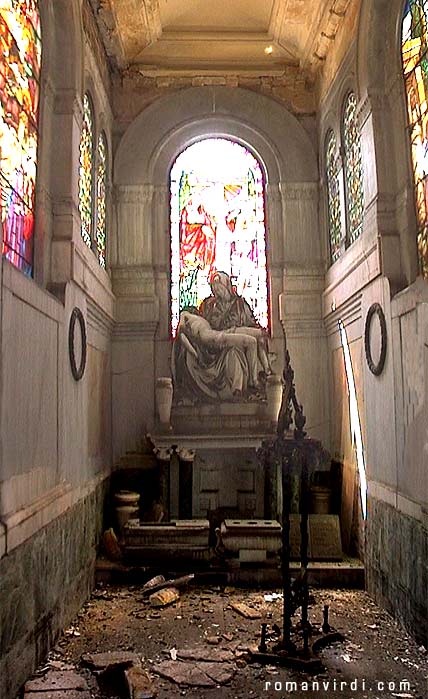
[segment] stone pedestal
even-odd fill
[[[174,433],[150,435],[160,466],[164,497],[169,493],[168,512],[170,518],[206,518],[208,514],[221,509],[230,512],[229,516],[254,517],[264,517],[264,474],[257,458],[257,451],[266,435],[262,434],[229,433],[219,435],[199,434],[187,435]]]

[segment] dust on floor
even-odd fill
[[[47,699],[41,690],[53,673],[70,678],[69,671],[86,681],[86,690],[65,687],[54,699],[84,699],[91,696],[95,699],[111,699],[129,696],[123,672],[101,671],[106,664],[90,669],[87,655],[122,651],[138,661],[143,686],[134,685],[133,699],[143,699],[151,693],[145,689],[145,670],[151,676],[154,692],[159,699],[174,699],[184,696],[188,699],[256,699],[260,697],[308,697],[315,699],[338,697],[345,699],[426,699],[428,695],[428,659],[426,649],[416,644],[390,616],[361,591],[311,589],[312,601],[308,617],[316,630],[322,626],[324,605],[329,604],[331,625],[345,636],[345,640],[320,651],[325,670],[311,675],[295,670],[249,663],[247,649],[259,645],[261,621],[267,621],[270,633],[274,625],[282,626],[282,600],[278,594],[264,599],[272,590],[254,591],[232,588],[190,586],[182,590],[178,601],[161,609],[152,608],[139,586],[99,586],[69,629],[65,630],[45,666],[39,669],[36,679],[43,680],[38,691],[28,692],[28,699]],[[231,606],[238,602],[259,612],[261,619],[248,619]],[[297,624],[300,609],[292,620]]]

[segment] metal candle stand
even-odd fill
[[[282,500],[282,568],[283,590],[283,627],[281,639],[269,651],[267,643],[267,623],[262,623],[260,644],[257,651],[252,653],[251,661],[266,664],[276,664],[302,670],[316,672],[324,668],[317,654],[325,646],[336,641],[343,641],[344,637],[329,626],[328,619],[328,605],[324,606],[322,634],[310,645],[310,640],[314,630],[308,618],[309,591],[308,586],[308,525],[309,503],[309,482],[308,463],[309,459],[315,460],[322,448],[319,442],[307,438],[303,429],[306,421],[302,407],[297,401],[294,383],[294,373],[291,367],[289,353],[285,348],[285,365],[283,375],[282,402],[278,417],[277,438],[272,442],[265,442],[258,456],[266,463],[279,462],[281,466]],[[292,497],[292,475],[300,476],[300,559],[301,565],[300,578],[292,584],[290,566],[290,508]],[[292,638],[292,615],[301,606],[301,616],[299,628],[302,637],[295,642]],[[293,421],[293,411],[295,430],[291,433],[290,428]]]

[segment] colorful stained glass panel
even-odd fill
[[[405,4],[402,28],[402,50],[403,68],[407,94],[408,118],[415,189],[416,208],[418,223],[418,233],[417,240],[420,271],[428,279],[428,105],[427,101],[428,87],[428,0],[411,0]]]
[[[203,300],[211,295],[210,279],[217,270],[228,273],[237,292],[245,298],[254,312],[255,317],[262,327],[268,328],[268,303],[266,257],[264,189],[262,170],[256,159],[244,146],[226,139],[214,138],[201,141],[189,147],[177,158],[171,172],[171,295],[172,331],[175,336],[181,309],[189,305],[198,307]]]
[[[1,219],[3,234],[3,255],[27,274],[32,275],[35,192],[37,161],[39,84],[41,57],[40,21],[37,0],[0,0],[0,163]]]
[[[363,177],[360,133],[357,121],[357,104],[355,94],[351,92],[348,96],[344,106],[343,119],[343,137],[346,193],[348,221],[348,244],[352,244],[362,232],[364,206],[363,185]]]
[[[84,241],[90,248],[92,244],[93,200],[93,169],[94,147],[94,126],[93,111],[89,96],[85,93],[83,104],[83,122],[80,143],[79,191],[79,208],[81,219],[81,234]]]
[[[96,240],[97,248],[97,254],[100,265],[105,268],[106,264],[106,201],[107,179],[107,148],[105,135],[101,134],[98,141],[97,158],[97,196],[96,200],[97,218]]]
[[[330,250],[331,261],[334,262],[340,257],[341,237],[341,207],[340,196],[339,175],[337,163],[337,145],[336,138],[333,131],[330,131],[327,137],[326,144],[326,164],[327,186],[328,208],[329,228]]]

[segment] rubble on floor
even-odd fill
[[[282,626],[282,590],[249,590],[219,587],[197,587],[193,580],[170,605],[153,609],[144,585],[98,587],[69,629],[65,630],[47,662],[25,686],[25,699],[177,699],[185,695],[188,699],[252,699],[269,696],[310,696],[314,699],[330,699],[335,695],[348,699],[426,699],[428,684],[428,660],[425,648],[417,645],[386,612],[381,609],[362,591],[311,589],[312,601],[309,611],[310,620],[317,631],[322,627],[324,606],[329,605],[331,624],[345,636],[345,641],[324,649],[320,654],[325,670],[314,675],[271,665],[263,666],[249,662],[251,650],[259,645],[261,623],[267,624],[268,644],[274,643]],[[296,625],[300,617],[298,612],[292,620]]]

